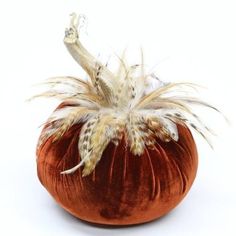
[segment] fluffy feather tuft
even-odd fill
[[[85,70],[89,77],[87,81],[77,78],[68,76],[64,77],[56,77],[49,79],[44,83],[51,88],[47,91],[33,97],[52,97],[57,98],[68,104],[73,104],[73,106],[65,106],[55,111],[48,120],[39,140],[38,147],[40,147],[48,138],[53,137],[54,141],[60,139],[67,130],[74,125],[79,123],[83,124],[78,144],[81,161],[78,165],[68,170],[61,172],[63,174],[70,174],[74,172],[82,166],[84,166],[82,175],[87,176],[92,172],[101,158],[104,150],[111,141],[116,144],[124,137],[132,153],[138,156],[142,155],[146,148],[152,148],[155,144],[156,140],[160,139],[165,142],[173,141],[178,142],[178,133],[177,124],[187,126],[197,131],[211,146],[208,135],[213,133],[192,110],[192,105],[198,105],[207,107],[219,112],[216,108],[196,98],[177,94],[181,94],[189,89],[197,89],[197,85],[190,83],[160,83],[160,86],[150,91],[150,85],[157,78],[152,74],[145,74],[143,60],[143,54],[141,50],[141,64],[130,66],[125,62],[125,51],[120,59],[120,64],[116,73],[112,73],[109,69],[95,58],[84,48],[79,39],[78,27],[80,18],[73,14],[70,25],[65,34],[64,42],[68,50],[77,63]]]

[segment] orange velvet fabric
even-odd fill
[[[158,139],[154,150],[146,149],[142,156],[135,156],[131,154],[123,139],[117,147],[112,142],[106,148],[100,161],[90,176],[82,177],[80,169],[69,175],[63,175],[59,172],[71,168],[77,164],[80,160],[78,148],[78,141],[80,133],[81,125],[73,125],[63,136],[60,140],[52,143],[52,138],[48,139],[37,151],[37,166],[38,176],[42,184],[59,204],[66,210],[75,216],[83,220],[94,223],[110,225],[126,225],[142,223],[150,221],[160,217],[168,212],[178,204],[188,192],[194,180],[196,174],[198,162],[197,152],[194,140],[188,128],[182,126],[178,126],[179,134],[179,142],[163,142]]]

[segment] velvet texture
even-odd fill
[[[168,212],[178,204],[188,192],[194,180],[196,174],[198,162],[196,146],[191,133],[188,128],[182,126],[178,126],[179,134],[179,142],[163,142],[158,139],[154,150],[146,149],[142,156],[133,156],[126,145],[123,139],[117,147],[112,142],[106,148],[100,161],[90,176],[82,177],[80,169],[69,175],[63,175],[59,172],[71,168],[77,164],[80,160],[78,148],[78,142],[81,126],[79,125],[73,125],[64,135],[60,140],[53,142],[51,138],[37,150],[37,166],[38,176],[42,184],[59,204],[66,210],[75,216],[83,220],[94,223],[110,225],[128,225],[142,223],[150,221],[160,217]]]

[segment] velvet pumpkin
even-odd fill
[[[85,71],[88,76],[87,80],[69,76],[52,78],[45,82],[51,89],[34,97],[55,97],[62,101],[58,108],[50,116],[43,129],[37,147],[37,166],[38,176],[42,184],[59,204],[66,210],[75,216],[83,220],[94,223],[110,225],[127,225],[143,223],[156,219],[167,213],[181,201],[190,189],[196,175],[198,160],[196,146],[190,128],[196,131],[208,141],[207,134],[210,130],[204,125],[198,116],[190,109],[192,105],[201,105],[215,109],[206,103],[194,97],[187,96],[185,88],[191,88],[195,85],[188,83],[164,83],[152,74],[145,74],[143,59],[141,63],[129,66],[125,61],[124,57],[120,58],[120,64],[116,73],[111,72],[108,67],[97,60],[84,48],[79,39],[78,24],[78,17],[73,14],[70,26],[66,31],[64,42],[71,55]]]

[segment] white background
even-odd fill
[[[42,0],[38,1],[22,0],[9,0],[0,2],[0,113],[0,235],[71,235],[115,235],[166,235],[189,235],[236,235],[235,217],[236,207],[236,191],[235,122],[236,114],[235,110],[236,48],[236,4],[234,0],[197,0],[172,0],[119,1],[65,0]],[[123,48],[128,47],[127,55],[139,62],[139,47],[144,47],[145,63],[151,66],[156,65],[156,73],[163,81],[187,81],[197,83],[208,87],[201,92],[204,99],[217,106],[231,120],[231,125],[227,125],[219,115],[206,110],[200,112],[205,121],[218,133],[218,137],[212,137],[214,148],[213,152],[203,140],[195,135],[200,159],[198,175],[191,190],[183,202],[168,215],[154,222],[138,226],[112,229],[92,226],[75,219],[59,207],[40,184],[36,176],[35,147],[40,130],[38,126],[45,121],[58,102],[50,100],[35,101],[31,103],[24,102],[35,88],[31,86],[51,76],[62,75],[72,75],[83,77],[84,73],[72,59],[63,44],[64,29],[69,23],[69,14],[74,11],[85,14],[88,19],[88,40],[84,42],[94,54],[103,56],[110,52],[120,53]]]

